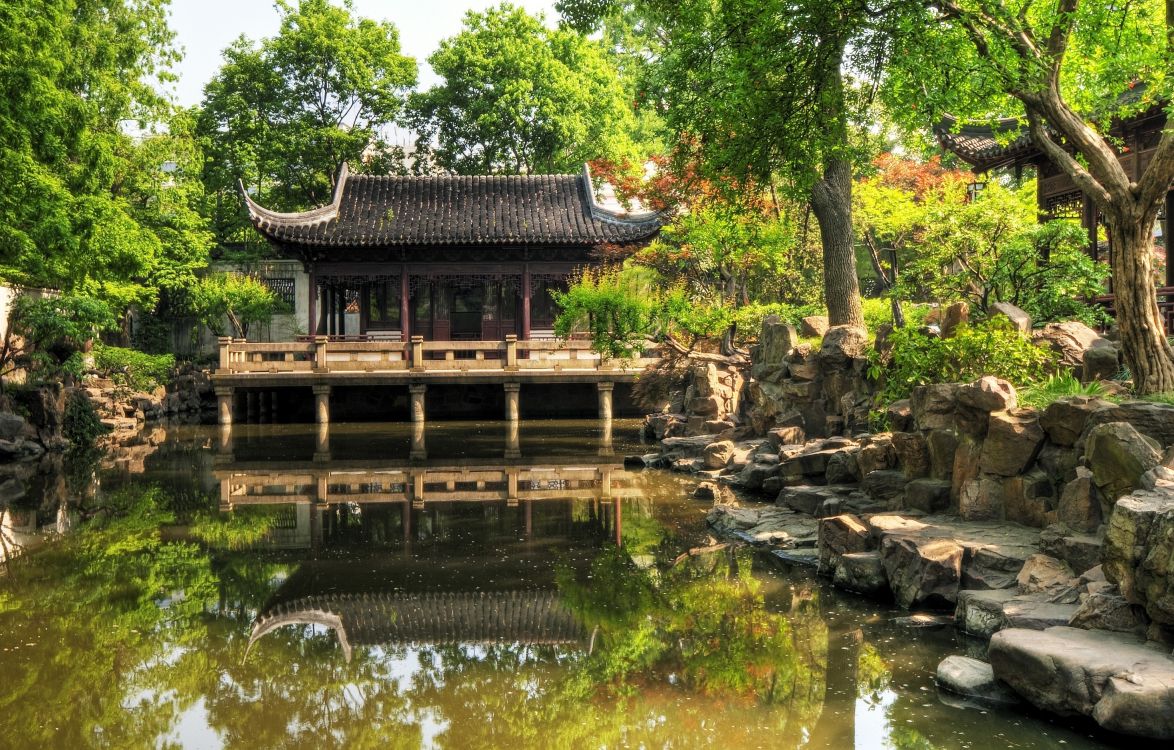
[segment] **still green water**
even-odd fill
[[[691,499],[692,479],[657,471],[625,472],[621,456],[641,452],[635,422],[617,422],[608,436],[593,422],[540,422],[512,432],[502,423],[436,423],[422,431],[400,424],[333,425],[328,433],[310,425],[173,428],[156,451],[92,472],[78,460],[5,517],[6,560],[0,585],[0,747],[41,748],[696,748],[1088,748],[1112,746],[1114,739],[1045,717],[959,706],[934,687],[933,668],[948,653],[982,652],[951,629],[911,630],[894,621],[904,613],[833,591],[810,573],[745,549],[687,553],[705,545],[704,503]]]

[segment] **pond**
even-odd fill
[[[705,537],[705,503],[690,498],[694,480],[660,471],[625,471],[622,456],[649,450],[638,443],[638,422],[617,421],[607,433],[595,422],[433,423],[422,429],[400,424],[268,425],[169,428],[157,451],[92,473],[79,458],[30,505],[6,515],[6,560],[0,585],[0,746],[51,748],[125,747],[666,748],[1097,748],[1114,742],[1088,727],[1019,712],[978,709],[937,693],[932,673],[945,654],[982,652],[952,629],[912,630],[898,622],[903,612],[832,590],[811,572],[745,549],[722,548]],[[38,528],[64,531],[38,546]]]

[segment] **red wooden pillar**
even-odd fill
[[[308,308],[308,320],[307,333],[311,336],[316,335],[318,330],[317,321],[317,279],[315,271],[311,263],[309,277]]]
[[[529,340],[531,337],[531,277],[529,263],[523,265],[522,288],[522,340]]]
[[[401,306],[400,310],[401,318],[401,340],[406,343],[410,341],[411,332],[410,313],[411,308],[409,299],[410,287],[407,265],[403,265],[401,272]]]

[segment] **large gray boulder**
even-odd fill
[[[814,315],[805,317],[800,321],[800,332],[805,337],[821,337],[829,330],[829,320],[827,316]]]
[[[859,359],[865,356],[869,346],[869,342],[866,331],[857,327],[845,325],[831,327],[824,333],[820,350],[820,361],[825,365],[836,368],[843,368],[849,366],[854,359]]]
[[[962,385],[957,389],[957,404],[985,412],[1003,411],[1016,408],[1018,403],[1016,390],[1011,383],[993,376],[985,376],[973,382]]]
[[[995,678],[1006,683],[1017,693],[1038,708],[1063,715],[1083,715],[1091,718],[1104,728],[1121,733],[1157,739],[1174,739],[1174,657],[1146,646],[1144,639],[1129,635],[1059,626],[1042,631],[1015,629],[1002,630],[992,637],[988,653]]]
[[[1046,346],[1059,355],[1061,365],[1077,372],[1083,367],[1084,352],[1101,343],[1112,345],[1092,328],[1078,321],[1065,321],[1057,323],[1051,323],[1033,333],[1033,339],[1037,344]]]
[[[858,517],[852,514],[842,514],[836,516],[825,518],[820,521],[818,542],[820,569],[825,572],[833,571],[838,560],[844,554],[869,551],[875,546],[867,525]]]
[[[1141,607],[1131,603],[1117,593],[1113,586],[1106,590],[1087,594],[1068,624],[1073,627],[1090,630],[1101,630],[1145,635],[1148,621]]]
[[[791,354],[798,342],[798,334],[795,327],[783,321],[776,315],[769,315],[763,321],[757,351],[756,365],[777,366],[784,365],[787,357]]]
[[[1162,449],[1174,445],[1174,405],[1142,401],[1131,401],[1117,404],[1111,404],[1095,410],[1089,415],[1086,425],[1086,437],[1088,431],[1099,425],[1114,422],[1124,422],[1129,424],[1142,434],[1155,440]]]
[[[1104,574],[1110,582],[1117,584],[1126,600],[1142,606],[1153,621],[1166,626],[1174,625],[1174,492],[1167,489],[1137,490],[1119,500],[1113,510],[1105,536],[1102,557]]]
[[[1121,371],[1121,355],[1117,348],[1102,339],[1102,343],[1096,343],[1084,352],[1081,379],[1085,382],[1091,382],[1101,380],[1111,380]]]
[[[1065,485],[1060,498],[1057,510],[1057,520],[1073,530],[1089,532],[1096,531],[1102,521],[1102,500],[1091,471],[1084,467],[1076,467],[1077,478]]]
[[[1075,396],[1056,400],[1046,407],[1040,417],[1040,422],[1051,442],[1066,447],[1075,445],[1083,433],[1091,415],[1098,410],[1112,407],[1113,403],[1096,397]]]
[[[23,417],[9,412],[0,412],[0,440],[14,441],[23,434],[25,427],[25,421]]]
[[[833,583],[836,587],[853,592],[876,597],[886,596],[890,590],[883,561],[877,551],[845,553],[837,559],[833,573]]]
[[[911,536],[888,535],[881,540],[880,555],[895,600],[901,607],[910,608],[916,605],[941,606],[955,603],[961,580],[964,548],[953,540],[941,538],[924,539]]]
[[[922,430],[941,429],[952,429],[955,424],[956,397],[958,386],[954,384],[931,384],[914,388],[910,400],[912,415],[917,428]]]
[[[1035,458],[1045,438],[1045,433],[1040,425],[1038,412],[1031,409],[1012,409],[993,413],[989,417],[987,433],[983,445],[979,465],[982,472],[1004,476],[1014,476],[1022,473]]]
[[[952,655],[940,662],[936,671],[936,681],[939,686],[953,693],[985,703],[994,704],[1016,704],[1022,702],[1018,696],[995,678],[991,665],[974,658],[958,655]]]
[[[1085,457],[1095,482],[1109,504],[1104,509],[1107,515],[1114,501],[1140,486],[1142,474],[1158,465],[1161,459],[1160,449],[1153,440],[1142,435],[1130,424],[1123,422],[1113,422],[1095,426],[1089,431],[1085,445]]]
[[[711,443],[704,448],[702,457],[705,469],[712,470],[725,468],[729,460],[733,457],[735,449],[734,442],[727,440]]]
[[[1032,320],[1029,314],[1020,308],[1008,302],[996,302],[988,307],[988,318],[1002,317],[1008,320],[1015,329],[1021,333],[1030,334],[1032,327]]]
[[[958,499],[958,512],[962,519],[969,521],[996,520],[1003,517],[1004,503],[1004,477],[988,474],[983,474],[963,484]]]
[[[891,439],[893,448],[898,464],[908,479],[915,479],[927,476],[930,471],[930,458],[926,438],[919,432],[893,432]]]

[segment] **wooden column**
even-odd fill
[[[317,275],[311,263],[309,275],[308,306],[308,318],[307,335],[314,336],[318,330],[317,311]]]
[[[346,332],[345,325],[346,306],[347,298],[346,289],[342,288],[336,292],[337,310],[336,309],[337,320],[337,335],[344,336]]]
[[[531,277],[529,263],[523,264],[522,287],[522,340],[529,340],[531,337]]]
[[[333,287],[328,286],[324,289],[323,300],[323,313],[325,320],[325,329],[324,333],[332,336],[335,332],[335,321],[333,313],[334,307],[334,297],[335,293]]]
[[[410,313],[411,309],[410,304],[410,285],[407,265],[402,265],[401,276],[401,300],[400,304],[401,322],[401,340],[405,343],[410,341],[411,333]]]

